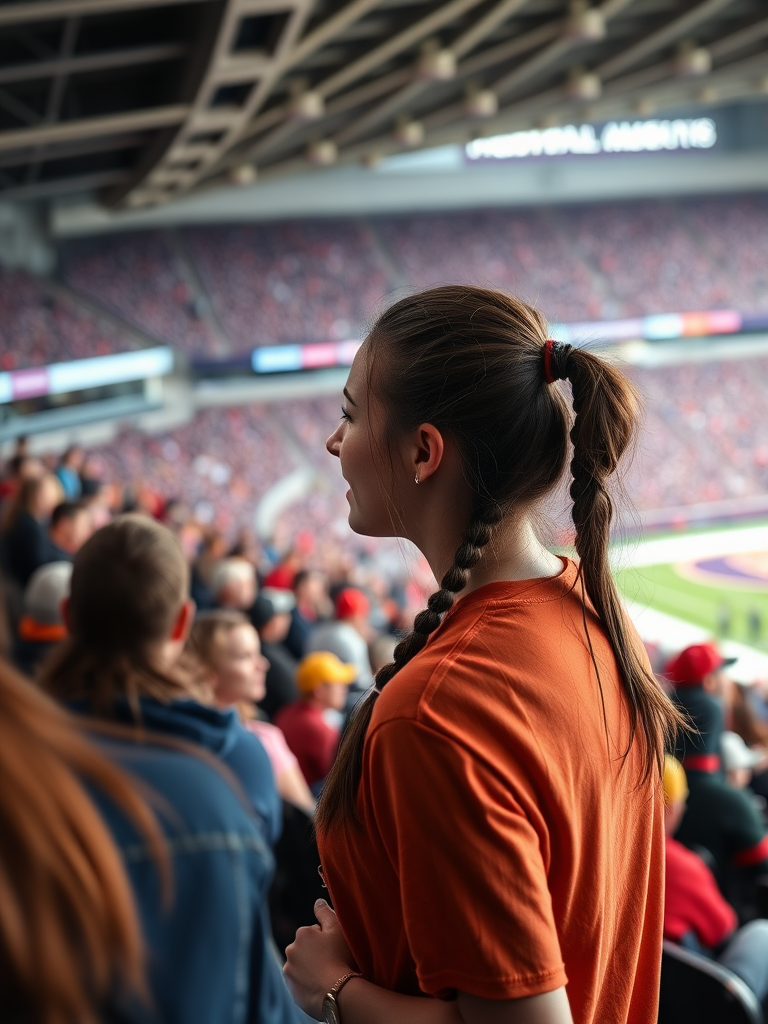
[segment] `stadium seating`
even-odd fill
[[[744,982],[730,971],[710,959],[665,941],[662,962],[661,995],[658,1024],[687,1024],[690,1020],[700,1024],[763,1024],[764,1018],[757,999]]]
[[[0,268],[0,370],[13,370],[129,350],[137,347],[135,341],[128,335],[96,318],[66,298],[56,297],[33,276],[22,271]]]
[[[369,235],[358,222],[333,220],[187,229],[184,236],[211,297],[214,308],[235,350],[247,350],[256,346],[284,342],[303,342],[360,337],[364,322],[374,313],[390,286]]]
[[[253,509],[270,485],[303,463],[315,472],[315,485],[310,495],[294,503],[281,517],[281,528],[288,537],[306,529],[319,537],[348,537],[346,487],[335,461],[325,452],[325,441],[339,418],[339,398],[328,397],[204,411],[191,424],[155,439],[130,430],[99,452],[110,480],[142,480],[165,497],[178,497],[204,519],[216,512],[216,524],[231,533],[252,522]],[[641,512],[668,509],[768,493],[768,444],[753,428],[768,407],[768,357],[757,360],[695,363],[652,369],[627,368],[645,398],[645,428],[625,481],[630,500]]]
[[[152,339],[176,346],[188,354],[213,358],[267,344],[356,338],[399,286],[419,287],[461,281],[507,289],[541,308],[552,321],[567,322],[732,307],[746,313],[768,310],[768,198],[748,196],[578,205],[525,210],[503,209],[376,218],[371,224],[351,218],[183,228],[175,236],[163,231],[134,232],[66,241],[60,251],[61,277],[71,288],[143,330]],[[40,286],[28,275],[0,272],[0,306],[18,367],[51,361],[64,350],[69,357],[121,348],[117,338],[93,336],[93,331],[66,328],[41,311]]]
[[[92,453],[100,463],[104,479],[120,482],[137,493],[145,488],[164,499],[175,498],[190,509],[199,522],[215,524],[221,530],[234,535],[238,528],[251,525],[255,507],[268,488],[296,465],[279,426],[263,406],[254,404],[245,407],[204,410],[190,423],[159,437],[151,437],[134,430],[125,431],[116,440]]]
[[[761,421],[768,406],[768,358],[749,360],[692,363],[656,369],[630,368],[629,373],[645,397],[645,427],[635,461],[628,478],[629,494],[640,509],[660,509],[768,493],[768,442],[754,426]]]
[[[159,232],[142,232],[97,237],[69,242],[63,249],[62,258],[64,278],[71,286],[161,341],[175,345],[186,351],[194,351],[214,355],[221,349],[209,325],[200,315],[199,298],[195,296],[177,255],[166,236]]]

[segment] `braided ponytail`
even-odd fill
[[[639,730],[643,739],[643,780],[648,779],[656,766],[660,774],[665,748],[677,730],[687,728],[686,721],[647,669],[628,631],[624,609],[608,564],[608,545],[613,506],[606,484],[635,435],[639,397],[633,385],[609,364],[583,349],[559,346],[557,376],[567,377],[571,382],[575,417],[570,434],[573,447],[570,495],[573,502],[572,517],[576,529],[575,546],[580,561],[579,572],[581,583],[608,635],[629,700],[630,732],[625,758]],[[593,662],[599,677],[599,669],[593,655]]]
[[[570,413],[561,389],[549,385],[566,376],[572,382],[575,416],[570,435],[573,446],[571,491],[581,585],[606,629],[628,696],[632,741],[642,732],[644,779],[660,764],[666,737],[686,725],[651,675],[638,652],[608,566],[608,541],[613,509],[606,485],[635,434],[639,399],[633,387],[620,372],[592,354],[547,339],[546,321],[535,309],[504,293],[468,286],[445,286],[410,296],[394,304],[379,317],[356,360],[367,367],[367,390],[384,412],[376,437],[371,435],[371,453],[389,450],[391,468],[398,439],[428,422],[450,439],[459,456],[473,512],[451,566],[407,637],[397,646],[393,662],[377,672],[375,691],[361,702],[352,717],[320,801],[316,820],[321,831],[354,820],[365,738],[378,692],[421,650],[465,585],[498,523],[509,513],[528,514],[557,487],[568,465]],[[391,510],[393,536],[405,536],[401,514],[384,484],[383,495]],[[386,460],[378,479],[385,481]]]
[[[356,805],[357,792],[362,772],[364,743],[376,700],[385,686],[426,644],[429,637],[440,625],[444,615],[454,605],[456,597],[467,585],[469,571],[479,562],[483,548],[490,542],[493,527],[501,518],[501,510],[496,507],[488,507],[473,517],[466,530],[464,539],[456,552],[452,564],[441,580],[440,588],[430,596],[426,608],[416,616],[412,631],[400,641],[395,649],[392,662],[382,667],[375,675],[375,688],[362,698],[354,710],[342,738],[338,753],[324,786],[315,815],[317,827],[327,831],[341,821],[351,821],[360,826]]]

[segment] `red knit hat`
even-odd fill
[[[339,592],[335,604],[336,615],[339,620],[343,620],[355,616],[367,617],[370,611],[370,602],[364,593],[358,588],[346,588]]]
[[[700,685],[707,674],[732,664],[738,659],[734,658],[724,658],[712,642],[687,647],[667,663],[664,674],[676,687],[691,687]]]

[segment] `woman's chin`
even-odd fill
[[[366,523],[364,519],[357,514],[354,509],[351,509],[348,518],[348,523],[352,531],[357,535],[375,538],[391,538],[399,535],[392,528],[391,524],[376,524]]]

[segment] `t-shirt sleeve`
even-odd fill
[[[366,757],[370,758],[371,808],[400,886],[406,936],[421,988],[432,996],[446,996],[458,990],[489,999],[516,999],[557,989],[567,982],[554,920],[540,836],[510,791],[509,783],[456,741],[420,723],[409,720],[391,720],[381,725],[369,738]]]

